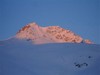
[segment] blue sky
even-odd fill
[[[77,34],[78,34],[84,38],[84,39],[88,39],[87,38],[91,40],[95,43],[100,44],[100,0],[0,0],[0,40],[3,40],[15,35],[18,30],[27,24],[31,22],[35,22],[41,26],[45,26],[58,25],[66,29],[69,29]]]

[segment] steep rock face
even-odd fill
[[[58,26],[54,26],[42,27],[39,26],[35,23],[31,23],[25,26],[17,32],[16,37],[16,38],[21,39],[25,39],[34,41],[32,42],[37,44],[50,43],[62,43],[66,42],[73,43],[79,43],[84,42],[89,44],[93,43],[91,41],[87,40],[84,41],[83,38],[69,30],[66,30]]]
[[[61,42],[74,42],[72,43],[76,42],[74,43],[80,43],[83,39],[79,36],[75,34],[69,30],[64,30],[66,29],[61,28],[58,26],[49,26],[51,27],[47,27],[46,32],[51,36],[55,39],[54,40]]]

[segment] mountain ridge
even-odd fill
[[[32,23],[30,23],[25,26],[22,28],[17,32],[15,37],[19,39],[25,39],[33,41],[35,44],[39,44],[50,43],[84,43],[91,44],[93,43],[89,40],[85,40],[80,36],[71,31],[67,29],[62,28],[59,26],[54,26],[42,27],[37,24],[34,22]]]

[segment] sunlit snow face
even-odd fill
[[[40,43],[38,44],[42,43],[40,44],[45,43],[65,43],[63,42],[67,43],[65,42],[70,43],[84,43],[82,42],[86,43],[91,44],[92,42],[88,40],[83,40],[83,38],[71,31],[66,29],[64,29],[58,26],[54,26],[42,27],[33,22],[34,23],[30,23],[22,28],[22,29],[17,32],[16,37],[16,38],[23,39],[29,39],[35,42],[36,43]]]

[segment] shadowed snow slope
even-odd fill
[[[38,45],[34,44],[30,41],[24,40],[19,40],[14,38],[4,41],[0,41],[0,75],[100,75],[100,45],[90,44],[86,44],[82,43],[78,44],[74,43],[59,43],[44,44]]]

